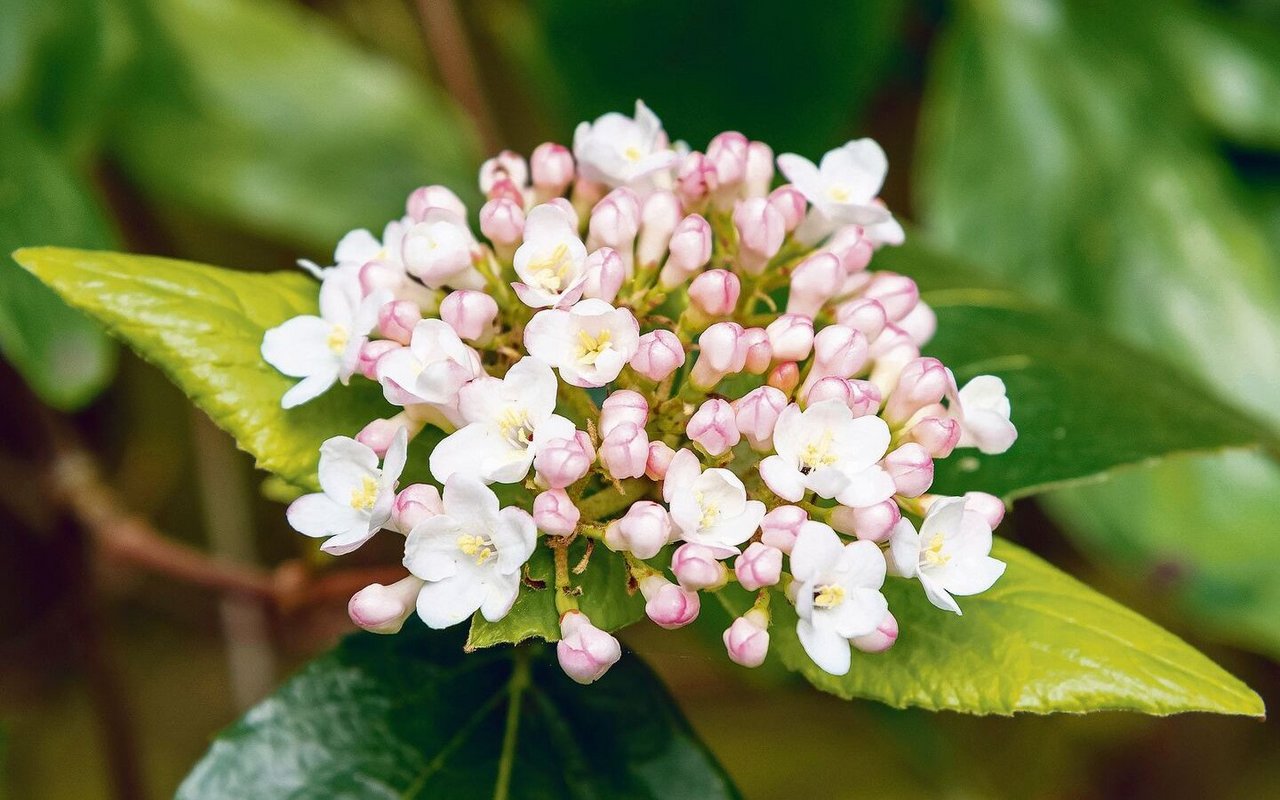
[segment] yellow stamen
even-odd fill
[[[373,507],[379,494],[379,487],[377,481],[369,476],[364,476],[360,486],[352,490],[350,501],[350,505],[354,509],[367,511]]]
[[[547,256],[531,263],[529,267],[531,284],[546,291],[557,292],[562,289],[571,265],[568,245],[562,242]]]
[[[578,341],[579,351],[578,360],[581,364],[589,366],[594,365],[603,352],[611,346],[611,332],[607,329],[594,336],[583,329],[578,332]]]
[[[851,195],[848,189],[843,186],[837,185],[832,185],[826,191],[828,198],[836,202],[843,203],[849,200]]]
[[[491,541],[482,536],[463,534],[456,539],[459,550],[465,555],[472,557],[477,566],[482,566],[491,558],[496,556],[496,550]]]
[[[829,466],[837,462],[837,458],[831,449],[832,437],[830,430],[824,432],[818,440],[812,440],[805,444],[798,457],[800,471],[806,475],[818,468]]]
[[[945,541],[944,534],[935,534],[930,541],[929,545],[922,551],[922,557],[925,563],[934,566],[939,566],[944,565],[950,560],[949,556],[945,555],[941,552]]]
[[[815,607],[822,608],[832,608],[839,605],[844,601],[846,594],[845,589],[839,585],[824,585],[818,587],[814,597],[813,603]]]
[[[637,146],[632,145],[625,148],[623,152],[624,157],[631,162],[635,162],[640,160],[643,154]]]
[[[532,439],[533,429],[526,410],[515,407],[508,407],[498,419],[498,424],[501,435],[514,447],[527,449]]]
[[[327,339],[327,345],[332,352],[339,354],[343,353],[349,340],[349,332],[343,326],[334,325],[331,329]]]

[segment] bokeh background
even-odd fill
[[[672,134],[698,147],[725,128],[813,158],[855,136],[875,136],[891,156],[886,201],[912,223],[910,236],[1051,304],[1065,305],[1194,373],[1219,393],[1280,427],[1280,5],[1270,0],[1132,0],[1116,4],[1046,0],[811,2],[552,0],[0,0],[0,251],[37,243],[124,249],[256,270],[287,268],[298,256],[323,261],[346,229],[383,224],[415,185],[446,182],[478,208],[473,177],[484,152],[568,140],[575,122],[646,99]],[[16,798],[168,797],[212,734],[345,630],[346,580],[287,528],[269,482],[161,376],[63,306],[4,256],[0,279],[0,796]],[[1002,719],[902,711],[820,695],[787,675],[749,673],[726,664],[713,625],[674,636],[636,629],[623,637],[666,678],[693,723],[748,797],[1274,797],[1280,794],[1280,732],[1273,723],[1198,715],[1159,719],[1127,715]],[[1280,702],[1280,467],[1251,454],[1187,457],[1018,505],[1003,532],[1190,640],[1256,688],[1272,706]],[[241,567],[217,568],[181,549],[155,558],[157,536]],[[352,560],[374,573],[394,555],[367,546]]]

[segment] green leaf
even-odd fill
[[[247,797],[300,798],[567,798],[736,798],[738,792],[680,715],[668,694],[639,659],[628,653],[600,682],[583,688],[562,675],[551,648],[501,648],[463,656],[455,632],[427,633],[416,629],[393,636],[356,635],[315,661],[218,738],[177,792],[179,800],[240,800]]]
[[[991,555],[1007,562],[1007,571],[988,592],[959,599],[965,615],[955,616],[932,607],[917,582],[890,577],[884,590],[902,631],[893,649],[881,654],[854,653],[852,668],[846,676],[833,676],[819,669],[804,653],[795,634],[795,613],[783,597],[774,595],[771,653],[818,688],[844,698],[871,698],[899,708],[912,706],[977,714],[1049,713],[1127,710],[1159,715],[1195,711],[1262,716],[1265,708],[1257,694],[1173,634],[1101,595],[1023,549],[998,539]],[[731,613],[742,613],[753,600],[741,593],[720,592]]]
[[[85,191],[84,183],[60,155],[47,147],[38,136],[16,117],[0,114],[0,217],[0,352],[21,374],[34,391],[49,405],[66,410],[76,409],[91,401],[113,376],[117,352],[97,324],[64,304],[54,293],[19,268],[7,256],[14,248],[32,244],[57,244],[94,247],[111,245],[113,234],[94,198]]]
[[[353,435],[369,421],[386,415],[388,407],[375,383],[358,381],[347,387],[337,386],[312,402],[285,412],[279,399],[293,382],[265,363],[259,354],[263,332],[294,316],[318,313],[317,282],[300,272],[250,273],[161,258],[58,248],[28,248],[15,253],[16,260],[60,294],[69,303],[93,316],[144,358],[157,366],[266,470],[297,486],[318,491],[317,469],[319,444],[334,435]],[[414,440],[404,483],[424,477],[411,470],[427,464],[425,454],[439,438],[435,429],[428,429]]]
[[[149,0],[139,5],[134,25],[150,45],[135,68],[128,98],[112,130],[109,145],[131,177],[158,200],[174,202],[265,234],[290,239],[328,251],[346,230],[363,226],[380,231],[387,220],[400,215],[407,192],[420,185],[439,182],[465,194],[475,181],[476,152],[472,130],[452,103],[404,69],[345,40],[316,13],[280,0]]]

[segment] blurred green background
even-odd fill
[[[1280,3],[1268,2],[973,0],[966,2],[682,2],[678,0],[420,0],[0,0],[0,251],[37,243],[116,248],[258,270],[287,268],[297,256],[323,261],[346,229],[384,224],[415,185],[445,182],[477,208],[474,173],[485,151],[569,140],[574,123],[645,99],[673,134],[699,148],[725,128],[813,158],[855,136],[875,136],[891,157],[886,201],[914,225],[911,235],[1048,303],[1065,305],[1199,375],[1207,385],[1280,427]],[[314,560],[261,490],[262,476],[154,370],[115,346],[4,257],[0,272],[0,660],[0,798],[168,797],[216,730],[345,629],[345,595],[274,609],[152,573],[96,542],[67,505],[82,456],[91,456],[120,506],[103,524],[127,527],[131,511],[174,539],[228,559],[261,564],[279,584]],[[748,673],[724,663],[713,626],[674,635],[638,628],[623,637],[655,665],[747,797],[1275,797],[1280,791],[1280,732],[1273,723],[1203,716],[1156,719],[1125,715],[1004,719],[894,711],[871,703],[844,703],[780,675]],[[1280,469],[1258,456],[1234,454],[1173,461],[1019,505],[1003,532],[1195,643],[1275,704],[1280,700],[1280,580],[1276,580]],[[372,567],[395,556],[368,546],[355,559]]]

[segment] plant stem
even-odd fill
[[[627,508],[646,494],[652,486],[651,482],[641,479],[629,479],[621,482],[622,492],[607,488],[583,499],[578,505],[584,519],[595,521],[604,521],[623,509]]]
[[[530,655],[527,647],[515,648],[513,670],[508,689],[509,695],[502,748],[498,768],[498,773],[493,795],[494,800],[508,800],[518,734],[521,701],[524,693],[530,684]]]

